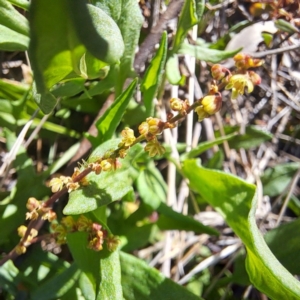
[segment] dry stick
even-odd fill
[[[265,51],[261,52],[251,53],[250,55],[255,58],[259,58],[264,57],[268,55],[272,55],[279,54],[290,51],[295,50],[299,48],[300,48],[300,44],[296,44],[296,45],[289,46],[281,48],[270,50]]]
[[[277,109],[278,105],[277,88],[277,57],[276,55],[272,55],[271,64],[271,72],[272,72],[271,76],[271,80],[272,98],[272,104],[271,117],[273,118],[276,114]]]
[[[211,282],[210,284],[203,295],[203,298],[206,298],[210,293],[217,283],[218,281],[228,268],[232,265],[234,261],[237,257],[239,254],[239,252],[238,249],[228,261],[224,267],[214,278]]]
[[[178,15],[181,10],[184,0],[173,0],[169,5],[165,13],[161,17],[158,22],[156,26],[154,26],[150,33],[141,45],[139,51],[136,55],[134,64],[134,68],[137,73],[140,74],[144,68],[145,63],[152,52],[155,46],[159,41],[161,37],[162,33],[166,28],[168,21],[178,16]]]
[[[241,247],[241,242],[237,243],[229,246],[220,251],[220,252],[205,259],[195,267],[186,275],[177,282],[182,285],[189,281],[189,279],[195,275],[208,267],[213,265],[219,262],[219,261],[235,252]]]
[[[168,187],[167,196],[167,204],[177,211],[176,182],[176,165],[170,162],[168,163],[167,178],[167,183]],[[161,271],[166,277],[170,277],[171,273],[170,274],[171,266],[171,258],[167,255],[171,250],[173,239],[173,231],[165,231],[165,244],[163,250],[163,255],[166,259],[162,262]],[[171,147],[171,156],[174,160],[179,161],[179,155],[176,147],[178,135],[178,130],[179,129],[175,128],[171,130],[164,131],[164,136],[166,141]],[[178,86],[172,86],[171,97],[178,98]],[[165,110],[163,110],[165,116],[166,115]]]
[[[18,151],[19,150],[26,135],[26,134],[33,122],[34,117],[36,116],[39,111],[39,109],[37,109],[33,114],[30,119],[25,125],[19,135],[17,139],[12,148],[5,158],[5,160],[3,164],[0,169],[0,176],[4,176],[3,177],[0,185],[1,187],[7,175],[10,168],[11,163],[12,163],[16,156]]]
[[[24,146],[26,149],[29,145],[37,135],[41,129],[44,124],[50,116],[52,114],[47,114],[46,116],[45,114],[39,123],[33,131],[27,140],[24,145]]]

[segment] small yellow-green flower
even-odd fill
[[[248,74],[237,74],[232,76],[231,77],[228,84],[226,85],[225,89],[229,90],[231,89],[232,90],[232,94],[231,99],[236,99],[240,93],[241,96],[242,95],[244,94],[245,88],[246,86],[249,94],[250,93],[254,90],[254,85],[250,78],[249,78]]]
[[[149,156],[152,157],[154,157],[156,155],[161,155],[165,153],[165,148],[158,142],[156,138],[147,142],[147,143],[144,149],[147,152],[149,152]]]
[[[131,146],[136,139],[134,135],[134,131],[128,127],[127,127],[121,132],[122,138],[122,139],[121,143],[127,147]]]

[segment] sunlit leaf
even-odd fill
[[[151,61],[149,66],[145,74],[142,82],[140,88],[143,94],[143,99],[146,109],[147,116],[153,115],[154,109],[154,98],[157,92],[161,79],[166,60],[167,48],[167,33],[165,32],[161,39],[160,46],[156,52],[155,55]]]
[[[211,205],[219,212],[223,215],[228,224],[241,239],[245,245],[247,250],[246,268],[253,285],[272,299],[298,299],[300,292],[300,284],[279,262],[266,244],[262,236],[257,227],[255,218],[256,202],[256,190],[255,186],[233,176],[222,172],[202,168],[197,164],[195,160],[185,161],[183,169],[185,176],[189,179],[191,188],[196,191]]]
[[[178,285],[171,280],[165,277],[156,269],[149,267],[149,265],[143,261],[123,252],[120,252],[120,256],[122,276],[122,282],[123,292],[125,299],[146,300],[172,300],[176,299],[193,300],[197,300],[202,299],[193,294],[181,286]]]

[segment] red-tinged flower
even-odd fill
[[[235,55],[233,59],[234,59],[236,67],[239,69],[246,70],[250,68],[253,68],[261,66],[264,62],[263,60],[253,58],[249,55],[241,53],[237,53],[239,54]]]
[[[211,69],[211,72],[212,76],[215,80],[219,80],[223,79],[226,75],[230,73],[228,69],[219,64],[214,64]]]
[[[88,249],[89,248],[95,251],[101,251],[103,248],[103,240],[102,238],[94,237],[89,241],[88,245]]]
[[[99,175],[100,174],[102,170],[101,165],[97,162],[95,163],[91,163],[87,166],[90,168],[94,171],[96,175]]]
[[[249,71],[248,74],[250,79],[254,85],[258,85],[261,84],[261,78],[258,74],[253,71]]]

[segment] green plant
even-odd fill
[[[27,50],[34,75],[33,83],[16,86],[3,80],[2,85],[3,110],[1,120],[11,153],[18,142],[14,132],[30,118],[37,105],[40,110],[35,114],[41,119],[45,113],[50,118],[43,126],[48,132],[63,134],[71,138],[78,138],[79,134],[71,127],[57,125],[57,120],[69,120],[71,108],[80,112],[92,112],[101,108],[104,101],[113,90],[115,100],[95,122],[97,135],[84,133],[94,149],[89,157],[78,164],[71,176],[63,175],[54,176],[47,184],[53,192],[51,196],[43,183],[67,162],[79,148],[70,149],[57,161],[49,162],[49,168],[37,174],[25,149],[21,147],[13,162],[18,174],[18,181],[12,192],[3,196],[1,226],[6,229],[0,233],[4,251],[14,248],[1,259],[0,279],[6,296],[17,297],[21,295],[35,299],[200,299],[195,294],[166,278],[140,260],[126,253],[143,247],[165,230],[182,230],[218,236],[218,231],[174,210],[164,202],[167,193],[165,181],[151,157],[173,161],[182,179],[189,180],[191,192],[223,215],[228,225],[242,241],[247,250],[246,267],[250,282],[258,289],[273,299],[299,299],[300,284],[279,262],[266,244],[255,223],[256,187],[232,175],[202,167],[196,157],[211,147],[228,140],[243,148],[249,139],[239,135],[236,129],[213,142],[203,143],[181,155],[181,162],[173,159],[167,146],[161,144],[159,136],[165,131],[177,127],[187,116],[195,111],[200,122],[221,110],[223,90],[231,90],[232,101],[247,90],[249,94],[262,79],[252,70],[262,65],[262,61],[241,53],[210,49],[204,46],[188,44],[185,40],[189,30],[200,21],[204,10],[204,1],[186,0],[183,5],[171,50],[167,46],[167,32],[162,34],[158,48],[142,78],[133,71],[134,53],[138,43],[143,19],[136,0],[97,1],[51,0],[16,1],[0,0],[4,13],[0,15],[0,25],[5,29],[1,35],[1,50],[18,51]],[[211,69],[213,79],[207,94],[193,103],[173,97],[170,101],[171,112],[164,121],[155,116],[154,97],[162,99],[165,81],[175,84],[185,81],[178,70],[179,53],[194,53],[198,59],[214,63],[234,56],[235,70],[231,71],[220,64],[214,64]],[[34,245],[39,241],[52,239],[59,245],[67,244],[72,260],[42,251]],[[133,98],[139,84],[145,106],[135,106]],[[249,128],[247,134],[266,140],[272,137],[268,134]],[[26,262],[16,267],[12,261],[25,252]],[[29,11],[28,20],[15,9],[13,5]],[[136,201],[136,190],[141,200],[132,212],[129,207]],[[45,220],[51,222],[50,226],[45,225],[45,233],[37,235]],[[63,196],[69,193],[68,202],[62,207]],[[20,226],[25,215],[29,224]],[[153,221],[150,216],[160,214]],[[17,228],[21,241],[16,235]]]

